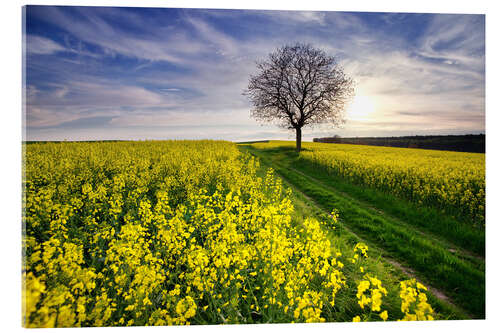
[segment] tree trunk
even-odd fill
[[[302,128],[298,127],[296,129],[296,148],[297,152],[300,152],[301,150],[301,129]]]

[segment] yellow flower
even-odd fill
[[[323,316],[335,311],[337,293],[348,284],[340,252],[326,233],[333,223],[330,218],[323,221],[310,217],[296,223],[291,191],[284,188],[280,178],[270,169],[264,177],[258,176],[260,166],[257,159],[241,152],[233,142],[203,141],[56,143],[27,145],[26,182],[26,235],[22,248],[27,255],[25,267],[24,306],[25,323],[28,327],[146,325],[185,325],[212,320],[216,323],[240,323],[249,318],[267,320],[271,313],[276,320],[303,322],[322,322],[329,318]],[[431,319],[432,312],[421,285],[403,284],[400,295],[406,318]],[[357,286],[357,300],[364,310],[380,311],[383,298],[387,293],[380,280],[366,274]],[[367,257],[367,245],[357,243],[352,258],[357,263]],[[339,213],[332,211],[332,220],[336,221]]]

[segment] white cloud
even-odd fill
[[[121,85],[114,82],[109,82],[108,84],[102,83],[74,82],[72,84],[72,89],[77,96],[75,101],[73,98],[70,102],[80,105],[107,106],[149,106],[161,104],[164,105],[168,104],[164,97],[160,94],[149,91],[142,87],[134,86]]]
[[[64,98],[69,91],[69,88],[65,86],[58,89],[54,92],[54,96],[57,98]]]
[[[436,18],[422,37],[415,41],[408,41],[386,30],[368,28],[358,16],[347,13],[330,12],[256,11],[251,14],[264,16],[280,27],[264,35],[250,33],[242,39],[237,39],[233,33],[216,27],[206,16],[185,13],[178,18],[184,23],[176,26],[158,25],[153,27],[141,16],[117,9],[106,11],[106,15],[116,18],[124,15],[139,32],[134,34],[121,30],[107,21],[101,11],[83,9],[79,12],[85,19],[75,20],[61,9],[51,8],[45,19],[58,24],[79,40],[99,46],[110,56],[124,56],[138,59],[129,70],[119,70],[127,76],[107,77],[68,71],[71,66],[58,68],[60,63],[43,64],[62,81],[46,90],[36,84],[28,86],[28,124],[32,127],[54,126],[84,118],[104,116],[112,117],[108,124],[118,127],[132,127],[131,136],[147,133],[144,128],[159,128],[163,126],[229,126],[233,124],[248,126],[256,123],[249,115],[250,104],[241,93],[248,83],[249,75],[255,71],[255,60],[265,58],[269,52],[284,44],[297,41],[308,42],[338,56],[347,72],[355,78],[362,93],[374,99],[378,107],[377,119],[368,119],[364,123],[349,122],[349,129],[343,129],[341,133],[376,133],[407,129],[413,131],[419,128],[448,130],[453,126],[460,129],[484,127],[484,57],[481,53],[483,38],[477,17],[465,17],[464,22],[450,16]],[[91,54],[98,73],[106,70],[92,52],[68,41],[66,48],[85,56]],[[171,71],[158,66],[158,61],[167,61],[177,69]],[[62,46],[45,47],[46,52],[58,52]],[[385,18],[393,25],[404,16]],[[63,59],[80,65],[80,60]],[[304,134],[316,132],[307,129]],[[470,36],[465,33],[472,29]]]
[[[178,92],[182,90],[178,88],[163,88],[165,89],[160,89],[161,91],[170,92]]]
[[[326,12],[304,11],[259,11],[258,13],[262,15],[266,15],[270,18],[274,20],[278,23],[284,24],[288,24],[291,22],[298,24],[307,24],[322,25],[326,24]]]
[[[52,40],[44,37],[31,35],[26,35],[26,49],[27,53],[36,54],[41,54],[46,55],[51,54],[62,51],[65,51],[65,48],[60,45]]]
[[[150,91],[142,87],[122,84],[114,81],[105,80],[91,82],[79,81],[68,81],[65,86],[61,86],[57,85],[55,89],[51,91],[43,92],[38,91],[36,95],[32,94],[28,97],[27,106],[70,106],[72,105],[81,107],[138,106],[144,106],[169,105],[168,99],[164,95]]]
[[[37,86],[32,85],[28,85],[26,88],[26,97],[28,98],[32,98],[36,97],[39,92],[39,90],[35,87]]]
[[[79,10],[79,14],[85,19],[75,19],[62,10],[56,7],[46,7],[40,18],[49,22],[57,24],[80,40],[100,46],[106,54],[110,55],[121,54],[132,57],[156,61],[161,60],[176,63],[183,63],[184,59],[182,53],[183,48],[178,49],[172,46],[179,42],[183,43],[185,47],[189,44],[181,34],[173,34],[171,33],[163,35],[159,39],[156,33],[148,38],[135,37],[129,33],[125,33],[109,23],[97,14],[100,12],[89,8],[83,7]],[[183,49],[189,52],[196,52],[200,48],[192,45]],[[121,9],[109,9],[106,13],[111,13],[116,12],[120,15],[126,15]],[[138,23],[148,27],[148,22],[144,22],[141,18]],[[175,50],[181,50],[179,53]]]
[[[238,50],[237,42],[226,34],[219,31],[206,22],[204,20],[192,17],[187,17],[186,19],[196,30],[199,36],[203,40],[205,45],[215,48],[218,53],[224,56],[230,55],[234,55]]]
[[[474,70],[480,70],[484,68],[484,16],[472,15],[462,15],[445,14],[434,16],[432,21],[428,28],[424,38],[423,37],[418,51],[421,55],[432,58],[442,59],[458,64],[462,64]]]
[[[47,127],[56,126],[66,122],[77,120],[82,118],[79,113],[70,112],[66,109],[56,111],[52,109],[41,107],[28,107],[28,113],[26,119],[26,125],[28,128],[33,127]]]
[[[248,118],[248,110],[244,109],[240,110],[198,110],[189,112],[167,111],[151,111],[138,109],[131,114],[125,114],[113,118],[110,123],[117,126],[150,127],[177,126],[230,126],[242,126],[255,125],[255,122]]]

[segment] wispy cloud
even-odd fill
[[[255,60],[264,58],[280,45],[297,41],[308,42],[336,56],[346,71],[357,81],[358,91],[372,99],[377,106],[376,111],[364,120],[349,120],[344,129],[338,130],[323,126],[304,131],[306,138],[333,131],[354,136],[395,133],[484,131],[484,15],[451,15],[277,11],[198,10],[31,6],[27,12],[27,94],[26,121],[28,137],[36,139],[62,137],[71,139],[85,136],[84,130],[98,138],[107,138],[111,135],[133,138],[200,137],[201,133],[227,139],[257,138],[257,133],[271,137],[286,138],[288,134],[272,126],[261,128],[249,115],[250,104],[241,93],[247,84],[249,75],[255,71]],[[176,126],[185,130],[175,131]]]
[[[26,41],[27,46],[26,51],[31,54],[42,54],[47,55],[66,50],[60,45],[52,40],[44,37],[31,35],[28,35]]]
[[[458,65],[463,65],[478,70],[484,68],[484,29],[485,27],[484,16],[476,15],[462,15],[444,14],[442,15],[436,15],[427,29],[425,36],[421,41],[420,54],[427,57],[445,60]]]

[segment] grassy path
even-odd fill
[[[386,193],[364,186],[353,184],[340,177],[329,174],[323,170],[318,170],[317,166],[311,164],[297,158],[297,153],[288,151],[280,157],[280,161],[274,161],[281,164],[285,163],[286,167],[296,170],[300,169],[303,174],[305,174],[345,195],[356,198],[358,202],[363,203],[367,206],[373,207],[378,211],[397,218],[406,222],[417,229],[437,236],[448,241],[456,247],[451,249],[453,251],[460,249],[469,256],[476,257],[484,261],[485,251],[485,234],[484,230],[470,225],[460,217],[454,217],[439,211],[434,208],[415,204]]]
[[[428,231],[422,228],[409,223],[399,217],[390,215],[386,212],[381,210],[374,206],[359,200],[347,193],[339,190],[328,184],[322,182],[316,178],[305,173],[293,167],[289,166],[290,169],[311,181],[317,185],[344,197],[351,202],[370,211],[374,215],[378,215],[394,224],[410,228],[412,232],[414,232],[438,244],[444,248],[448,248],[448,251],[452,253],[464,260],[468,261],[479,269],[484,270],[484,257],[483,257],[468,250],[460,247],[446,239],[443,239]]]
[[[388,209],[383,205],[378,205],[376,200],[361,200],[356,192],[343,185],[340,190],[322,179],[321,170],[312,173],[292,163],[294,159],[288,152],[281,150],[268,151],[256,149],[250,146],[241,146],[241,148],[257,156],[265,163],[271,166],[296,189],[315,202],[322,210],[327,212],[334,208],[338,209],[345,228],[364,240],[380,249],[382,254],[409,274],[414,274],[425,283],[433,287],[438,296],[441,292],[455,304],[464,309],[474,318],[484,318],[485,288],[484,260],[481,256],[481,247],[469,247],[469,250],[464,249],[463,242],[450,242],[450,235],[443,236],[438,227],[427,227],[425,223],[418,223],[418,216],[406,209]],[[396,207],[401,207],[402,203],[397,203]],[[446,223],[453,223],[451,219]]]
[[[335,228],[323,227],[334,248],[339,249],[345,258],[352,257],[355,244],[362,241],[370,246],[370,256],[363,265],[367,271],[375,274],[390,291],[397,294],[397,289],[400,281],[412,278],[424,282],[413,274],[412,270],[382,255],[383,251],[372,243],[353,232],[344,224],[339,224]],[[344,271],[349,285],[347,289],[341,289],[336,298],[336,305],[338,312],[329,315],[328,321],[350,321],[352,317],[359,313],[359,306],[355,294],[357,286],[354,282],[360,280],[363,274],[347,265]],[[302,192],[295,186],[282,177],[284,187],[293,190],[291,199],[294,207],[293,220],[297,223],[301,223],[306,217],[314,217],[321,221],[328,220],[329,213],[324,210],[311,198]],[[429,291],[429,302],[439,314],[436,319],[464,320],[472,318],[464,310],[451,303],[448,298],[439,291],[428,285]],[[384,307],[389,313],[389,320],[397,320],[401,301],[393,298],[384,300]],[[264,178],[268,168],[272,167],[267,160],[261,159],[261,169],[258,174]]]

